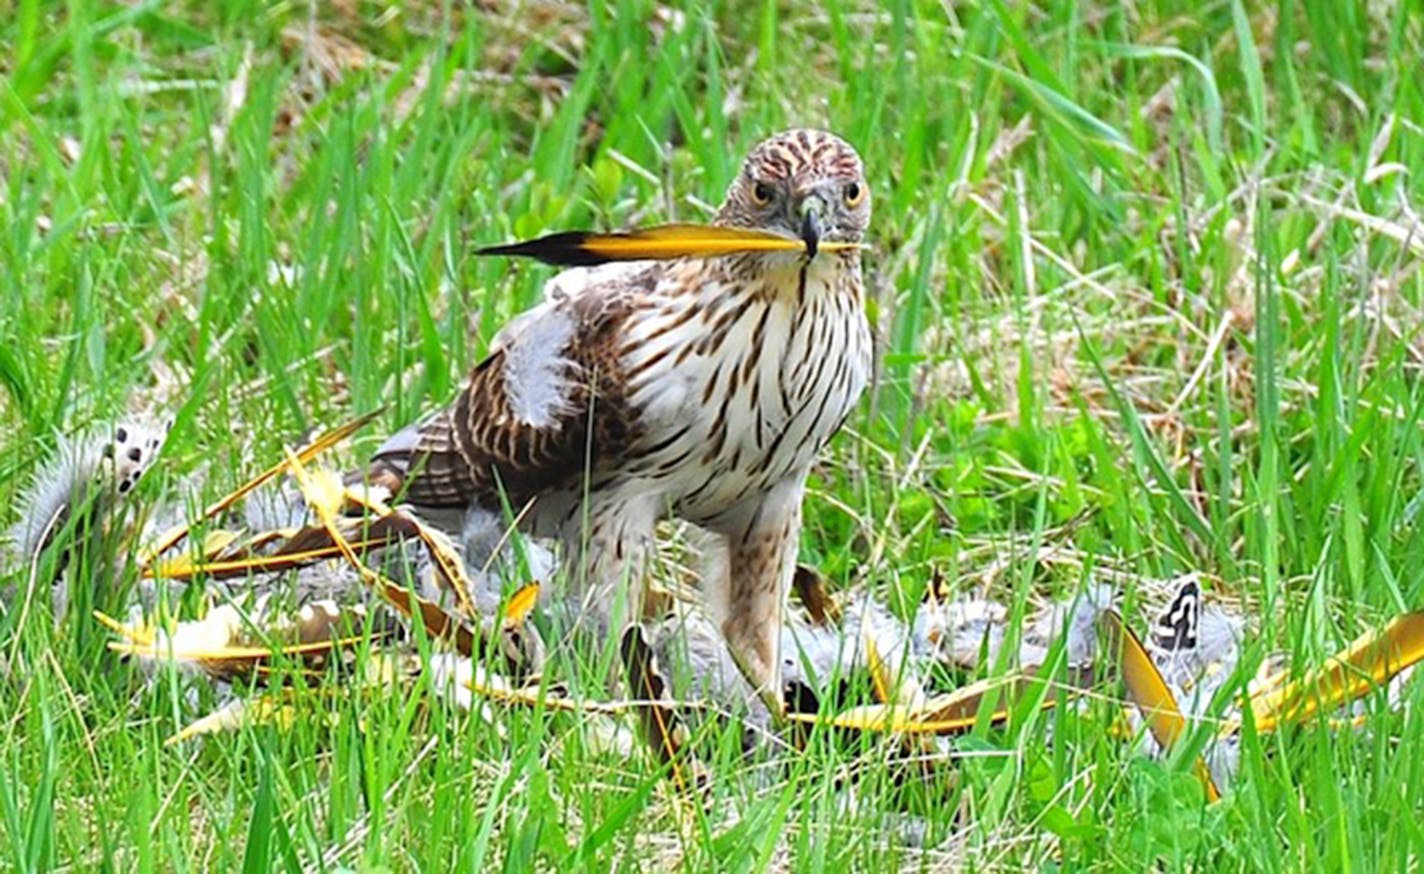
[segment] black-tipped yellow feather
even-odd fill
[[[1135,634],[1115,610],[1105,610],[1098,619],[1098,628],[1105,637],[1109,655],[1116,660],[1116,667],[1130,698],[1134,703],[1156,741],[1163,750],[1170,750],[1187,730],[1187,723],[1169,686]],[[1204,761],[1199,756],[1193,763],[1193,770],[1203,786],[1209,801],[1214,802],[1220,799],[1220,793]]]
[[[479,249],[476,254],[532,257],[545,263],[562,266],[593,266],[616,261],[661,260],[689,257],[707,257],[754,252],[804,252],[806,247],[802,240],[754,230],[691,224],[669,224],[625,232],[605,233],[582,231],[561,232],[531,240]],[[818,247],[823,251],[836,251],[858,247],[858,243],[824,242]]]

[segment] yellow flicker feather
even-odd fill
[[[867,667],[871,678],[873,694],[878,702],[884,704],[896,703],[896,698],[893,678],[880,653],[873,637],[868,631],[862,631],[862,638],[867,660]]]
[[[546,263],[565,266],[592,266],[613,261],[662,260],[689,257],[711,257],[752,252],[805,252],[806,244],[802,240],[759,230],[691,224],[668,224],[619,233],[603,233],[579,231],[557,233],[532,240],[478,249],[476,254],[532,257]],[[824,240],[819,245],[820,251],[833,252],[862,248],[862,244]]]
[[[111,631],[121,636],[130,643],[140,645],[147,645],[152,643],[156,636],[153,628],[149,625],[138,626],[125,624],[101,611],[95,610],[91,613],[97,621]]]
[[[224,530],[214,530],[207,532],[199,549],[201,555],[209,558],[217,556],[233,547],[239,540],[241,536],[239,532]]]
[[[109,650],[122,655],[196,665],[211,675],[222,677],[245,675],[265,670],[275,656],[302,660],[360,646],[366,638],[351,636],[266,644],[233,643],[231,625],[200,620],[179,624],[178,632],[162,640],[156,628],[150,624],[134,625],[125,624],[96,610],[93,615],[103,625],[124,639],[107,643]]]
[[[1118,670],[1129,696],[1142,716],[1154,738],[1163,750],[1170,750],[1186,730],[1187,724],[1167,683],[1136,635],[1124,622],[1116,610],[1105,610],[1099,619],[1099,627],[1106,639],[1109,654],[1116,657]],[[1203,760],[1199,756],[1193,764],[1193,770],[1203,785],[1209,801],[1214,802],[1220,799],[1220,793]]]
[[[399,515],[412,526],[432,559],[452,588],[461,609],[466,617],[473,619],[477,614],[473,598],[474,587],[466,572],[464,562],[442,534],[431,529],[416,516],[408,514]],[[397,515],[398,511],[360,491],[347,488],[343,485],[343,500],[374,513],[379,517],[386,518]]]
[[[1345,649],[1295,682],[1274,682],[1251,698],[1250,707],[1257,732],[1273,731],[1281,723],[1299,722],[1359,698],[1424,658],[1424,610],[1398,615],[1382,629],[1367,632]],[[1240,729],[1240,719],[1226,725],[1222,734],[1232,734]]]
[[[903,705],[915,709],[921,708],[928,699],[925,691],[918,679],[906,672],[899,676],[894,675],[888,662],[884,659],[870,630],[862,627],[861,637],[866,657],[867,667],[872,683],[872,691],[878,703]]]
[[[285,731],[292,728],[298,721],[312,715],[321,716],[326,724],[335,725],[341,718],[340,711],[321,710],[320,702],[349,698],[353,695],[367,695],[409,679],[415,673],[402,666],[399,656],[393,657],[373,652],[371,658],[365,662],[365,672],[340,685],[311,686],[298,688],[289,686],[264,692],[249,698],[236,699],[185,726],[165,740],[165,746],[172,746],[194,737],[266,725]]]
[[[420,622],[428,634],[451,643],[461,655],[469,656],[476,650],[475,634],[467,624],[435,603],[414,594],[364,564],[341,532],[336,516],[347,494],[339,476],[329,471],[308,471],[297,455],[288,450],[288,462],[304,497],[344,557],[368,585],[405,615]]]
[[[165,746],[173,746],[195,737],[229,731],[235,731],[245,725],[251,726],[272,724],[284,729],[289,728],[295,723],[298,714],[295,695],[292,689],[285,689],[248,699],[236,699],[187,725],[166,739]]]
[[[522,624],[535,607],[540,593],[540,585],[536,583],[531,583],[522,587],[511,596],[504,609],[504,620],[506,627],[513,627]]]
[[[947,694],[928,698],[918,705],[880,704],[857,707],[826,719],[815,714],[788,713],[786,717],[792,721],[813,724],[823,720],[833,727],[855,731],[886,732],[904,734],[952,734],[970,730],[980,719],[985,700],[991,692],[999,692],[1001,697],[987,718],[990,723],[1000,723],[1009,720],[1012,703],[1032,690],[1032,684],[1040,682],[1037,678],[1018,674],[978,681]],[[1045,699],[1038,708],[1046,711],[1056,705],[1054,699]]]
[[[300,462],[309,461],[337,444],[374,419],[382,411],[378,409],[317,437],[284,460],[268,469],[204,509],[196,519],[172,528],[165,532],[152,544],[143,551],[140,560],[141,565],[148,565],[157,557],[183,540],[189,533],[194,522],[209,519],[229,508],[251,492],[285,472],[294,459]]]
[[[478,675],[463,684],[472,693],[494,703],[557,712],[577,714],[620,715],[643,708],[644,701],[598,701],[587,699],[578,700],[549,694],[537,685],[514,687],[497,675],[487,675],[482,677]],[[677,706],[683,709],[707,710],[711,708],[705,702],[693,701],[678,701]]]
[[[316,641],[267,646],[255,645],[227,645],[215,641],[210,645],[193,648],[169,648],[156,642],[112,641],[107,645],[111,651],[124,655],[135,655],[154,658],[170,657],[176,661],[195,662],[216,668],[233,669],[245,669],[270,658],[275,654],[290,657],[308,656],[361,645],[363,637],[348,637]]]
[[[188,580],[200,575],[217,578],[223,578],[238,575],[277,572],[311,564],[321,560],[344,556],[341,548],[333,544],[306,551],[269,555],[252,555],[216,561],[200,561],[188,556],[181,556],[156,562],[144,574],[152,578],[179,581]],[[387,538],[349,541],[350,548],[357,553],[389,546],[391,541]]]

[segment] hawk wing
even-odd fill
[[[562,272],[548,283],[546,302],[514,319],[495,337],[490,355],[477,365],[454,403],[394,435],[375,454],[367,478],[402,494],[407,502],[424,507],[499,507],[502,494],[515,506],[542,492],[575,486],[587,472],[613,465],[633,437],[620,352],[624,324],[657,282],[661,267],[650,264],[622,264]]]

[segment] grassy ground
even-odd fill
[[[450,396],[499,323],[536,298],[547,269],[472,259],[473,246],[548,229],[705,218],[752,142],[792,123],[832,127],[862,150],[877,199],[869,277],[881,368],[877,387],[817,472],[802,555],[842,585],[872,585],[908,614],[932,578],[960,589],[981,585],[1019,605],[1105,577],[1129,592],[1192,570],[1260,625],[1260,649],[1285,648],[1306,664],[1422,597],[1420,506],[1424,225],[1416,214],[1424,171],[1424,22],[1411,2],[1072,4],[715,4],[709,11],[627,2],[590,10],[548,2],[431,5],[337,4],[51,4],[0,2],[0,502],[8,502],[61,430],[152,407],[177,417],[169,448],[140,501],[182,495],[195,472],[207,474],[195,504],[244,479],[307,429],[388,405],[355,451]],[[1424,690],[1356,735],[1311,728],[1246,743],[1239,786],[1209,809],[1183,763],[1140,760],[1101,731],[1108,711],[1048,716],[966,738],[957,783],[895,786],[889,768],[871,765],[853,800],[834,786],[839,766],[876,750],[832,744],[747,765],[714,736],[715,805],[707,816],[680,805],[644,758],[601,754],[573,721],[522,712],[501,717],[502,732],[470,715],[390,697],[318,704],[343,718],[164,749],[161,739],[197,712],[174,676],[149,689],[102,651],[103,635],[80,615],[53,632],[35,614],[18,629],[14,610],[0,621],[10,673],[0,685],[0,864],[9,867],[399,869],[688,866],[721,870],[1022,866],[1397,869],[1418,858],[1424,790]],[[86,557],[84,578],[133,575],[120,552]],[[903,840],[905,812],[923,817],[924,845]]]

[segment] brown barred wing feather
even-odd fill
[[[608,467],[615,459],[604,457],[627,446],[631,419],[625,400],[627,382],[617,356],[622,326],[634,304],[625,281],[618,295],[602,287],[582,287],[576,296],[560,296],[520,317],[496,338],[494,351],[475,367],[455,403],[392,437],[374,455],[368,479],[385,486],[411,504],[430,508],[499,507],[504,499],[517,506],[542,493],[575,486],[587,472]]]

